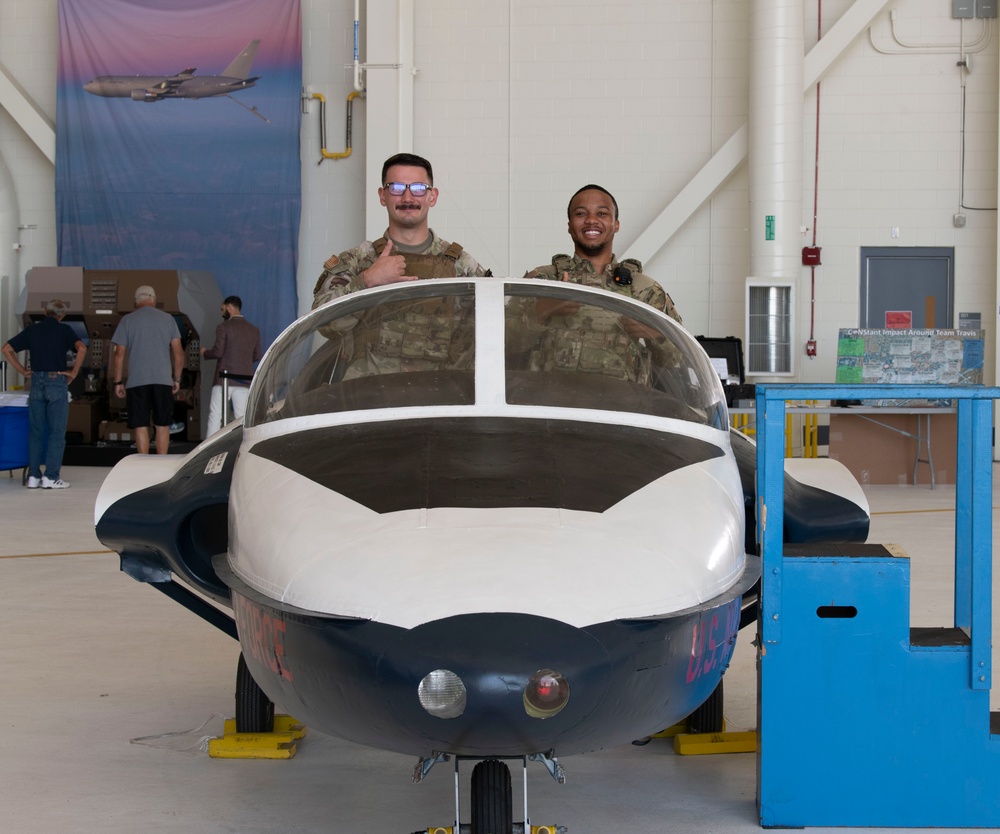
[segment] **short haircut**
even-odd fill
[[[619,211],[617,202],[612,194],[606,189],[599,185],[591,183],[580,188],[572,195],[567,208],[567,215],[570,216],[570,208],[575,197],[585,191],[592,190],[597,190],[607,195],[613,203],[615,215],[615,220],[619,220]]]
[[[56,317],[64,315],[68,310],[70,306],[69,303],[57,298],[55,298],[48,301],[44,306],[46,316],[51,317]]]
[[[422,157],[411,153],[399,153],[392,156],[385,161],[382,168],[381,181],[384,186],[388,170],[392,167],[397,165],[419,167],[425,169],[430,185],[433,185],[433,170],[430,162]]]
[[[229,305],[234,307],[238,310],[241,310],[242,306],[242,302],[239,296],[232,295],[225,298],[223,302],[224,305]]]

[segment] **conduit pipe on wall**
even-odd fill
[[[361,70],[359,44],[360,10],[360,0],[355,0],[354,5],[353,36],[353,82],[355,91],[359,93],[364,92],[364,86],[361,80]]]
[[[320,93],[309,93],[307,97],[320,100],[320,144],[321,158],[317,164],[321,164],[325,159],[343,159],[349,157],[352,152],[352,101],[362,95],[355,90],[347,96],[346,105],[345,152],[329,152],[326,148],[326,98]]]
[[[962,54],[982,51],[990,45],[992,38],[991,18],[980,18],[980,30],[976,38],[965,45],[965,20],[959,17],[959,43],[953,43],[928,41],[924,42],[908,41],[899,36],[896,29],[896,9],[892,9],[889,13],[891,39],[895,46],[886,45],[877,39],[874,26],[869,28],[869,40],[874,49],[881,54],[923,54],[950,53],[960,50]]]
[[[19,279],[19,209],[16,190],[12,175],[4,159],[0,156],[0,314],[0,345],[17,333],[14,311]]]

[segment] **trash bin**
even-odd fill
[[[22,469],[22,481],[25,480],[29,461],[28,448],[28,411],[26,394],[0,394],[0,471],[6,470],[12,473],[16,469]]]

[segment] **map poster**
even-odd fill
[[[983,384],[984,331],[951,329],[858,329],[839,330],[836,382],[843,384]]]

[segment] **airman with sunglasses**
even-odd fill
[[[383,165],[379,198],[388,215],[388,227],[383,237],[329,258],[314,289],[313,308],[351,292],[399,282],[452,277],[480,277],[492,275],[458,245],[439,238],[429,227],[428,214],[437,201],[438,190],[434,188],[432,166],[426,159],[406,152],[390,157]],[[383,305],[377,314],[362,314],[357,320],[339,319],[337,332],[321,332],[341,342],[339,354],[348,366],[344,379],[388,373],[465,368],[472,360],[473,337],[469,319],[471,312],[452,296],[402,304],[396,309]]]
[[[380,202],[388,212],[388,227],[382,238],[331,257],[324,264],[324,270],[315,287],[313,308],[349,292],[396,282],[432,278],[475,276],[480,277],[490,274],[457,244],[441,239],[429,228],[428,213],[437,202],[438,190],[433,185],[433,174],[430,162],[415,154],[401,153],[387,159],[382,168],[382,187],[378,189]]]

